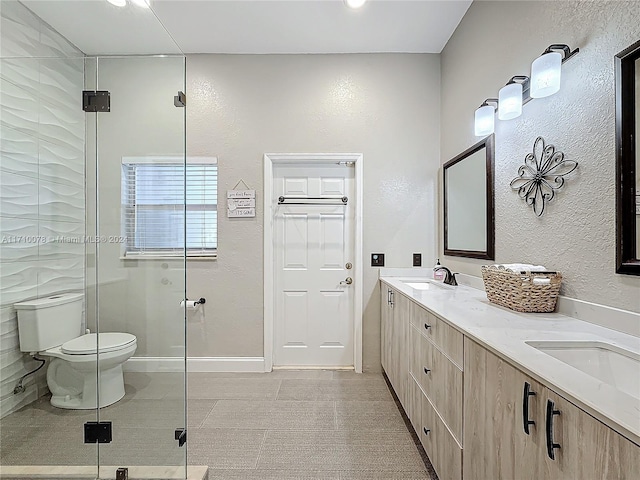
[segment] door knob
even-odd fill
[[[347,285],[351,285],[353,283],[353,279],[351,277],[347,277],[347,278],[339,283],[342,285],[346,284]]]

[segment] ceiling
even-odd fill
[[[22,0],[22,2],[88,55],[105,54],[236,53],[264,54],[315,53],[359,53],[384,52],[440,53],[473,0],[370,0],[360,9],[350,9],[340,0],[151,0],[151,9],[143,9],[130,3],[125,7],[116,7],[103,0]]]

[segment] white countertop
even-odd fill
[[[603,341],[640,354],[640,338],[570,317],[555,313],[520,313],[489,303],[484,291],[466,286],[420,290],[413,289],[401,281],[419,277],[403,277],[381,276],[380,280],[442,318],[473,340],[482,345],[626,437],[640,446],[640,400],[609,385],[525,343],[525,341]]]

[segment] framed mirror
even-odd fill
[[[494,135],[490,135],[443,165],[444,221],[444,254],[448,255],[491,260],[495,259],[494,248],[495,221],[494,210]]]
[[[616,272],[620,274],[640,275],[640,81],[640,40],[615,56],[616,96],[616,229],[617,238]]]

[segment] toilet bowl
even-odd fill
[[[18,314],[18,329],[21,352],[36,354],[52,358],[47,371],[47,383],[52,395],[51,404],[56,407],[68,409],[93,409],[110,405],[121,399],[125,394],[122,366],[134,353],[137,346],[136,338],[133,334],[110,332],[97,334],[93,333],[82,334],[83,295],[79,293],[64,293],[20,303],[14,305]]]
[[[108,406],[123,398],[125,394],[122,366],[135,352],[137,345],[135,335],[123,333],[90,333],[66,342],[62,345],[39,352],[44,356],[53,357],[47,372],[47,384],[52,394],[51,403],[54,407],[69,409],[91,409]]]

